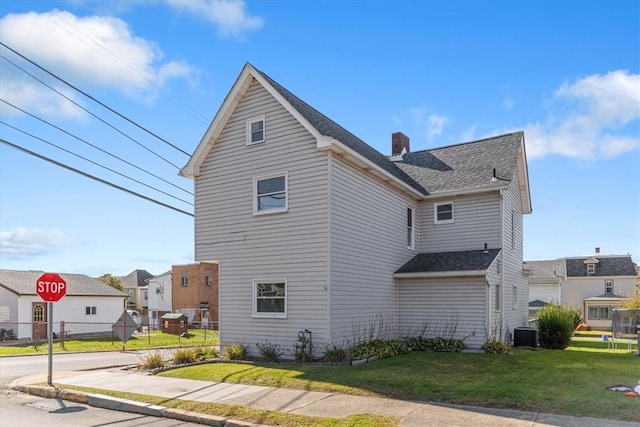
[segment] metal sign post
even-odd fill
[[[47,330],[48,336],[48,373],[47,380],[49,386],[53,386],[52,380],[53,352],[53,302],[56,302],[66,295],[67,285],[65,280],[56,273],[45,273],[36,280],[36,292],[43,300],[47,302],[48,324]]]
[[[52,301],[47,303],[48,319],[48,372],[47,381],[49,386],[53,386],[52,380],[53,352],[53,305]]]

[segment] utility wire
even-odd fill
[[[4,56],[0,54],[0,58],[1,58],[50,89],[69,101],[95,118],[138,145],[154,155],[179,170],[181,168],[164,157],[160,155],[125,133],[82,106],[56,89],[8,59]]]
[[[68,86],[107,109],[135,126],[175,149],[188,156],[190,156],[190,154],[173,144],[132,120],[115,110],[65,80],[18,52],[1,41],[0,40],[0,45],[8,49],[12,52],[38,68]]]
[[[42,155],[34,152],[12,143],[0,137],[0,142],[25,153],[34,156],[58,166],[79,174],[86,177],[107,185],[135,196],[159,205],[189,216],[194,217],[194,214],[180,209],[149,197],[125,188],[79,170]]]
[[[31,137],[72,155],[95,165],[141,185],[175,199],[190,205],[193,206],[193,203],[170,194],[166,192],[122,173],[91,160],[83,156],[77,154],[63,147],[61,147],[51,142],[13,126],[1,120],[0,119],[0,124],[2,124]]]
[[[72,137],[112,157],[125,163],[126,164],[135,168],[176,188],[190,195],[194,194],[169,181],[130,162],[103,149],[49,122],[33,114],[28,112],[5,100],[0,97],[0,102],[4,103],[25,114]],[[15,128],[13,129],[20,130]]]

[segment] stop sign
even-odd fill
[[[44,301],[51,302],[56,302],[66,295],[66,291],[67,285],[65,280],[55,273],[46,273],[36,280],[36,292]]]

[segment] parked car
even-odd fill
[[[141,327],[142,320],[142,316],[138,311],[134,310],[127,310],[127,312],[132,318],[138,327],[136,331],[141,332],[142,330],[142,325]]]

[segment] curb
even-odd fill
[[[88,405],[93,407],[165,418],[217,427],[269,427],[262,424],[257,424],[211,415],[156,405],[98,394],[85,393],[72,390],[59,389],[55,387],[28,385],[11,385],[12,389],[29,394],[46,398],[65,400]]]

